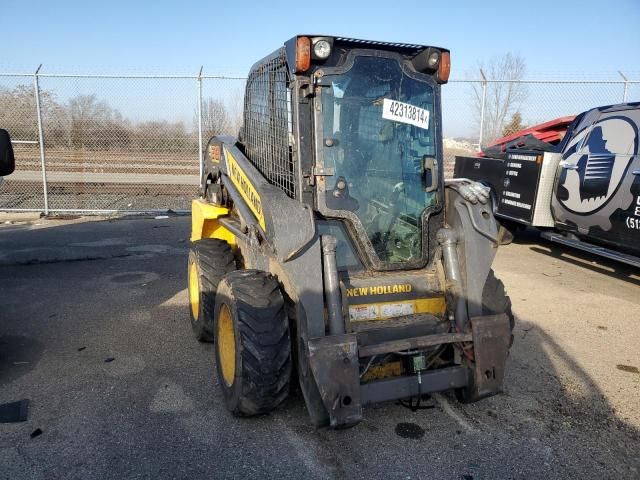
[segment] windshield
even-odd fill
[[[325,202],[329,209],[352,211],[361,223],[381,262],[414,262],[420,259],[422,250],[421,217],[423,210],[437,202],[436,192],[425,193],[424,188],[423,171],[424,157],[435,157],[433,117],[434,108],[433,89],[428,83],[406,76],[397,60],[377,57],[359,56],[355,60],[352,68],[344,74],[327,76],[330,86],[322,90],[323,137],[322,144],[325,167],[335,168],[335,175],[327,178]]]

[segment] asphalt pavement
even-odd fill
[[[300,394],[295,391],[282,407],[268,416],[246,419],[233,418],[224,408],[216,378],[212,345],[195,342],[187,317],[186,268],[190,217],[173,216],[166,218],[27,220],[0,225],[0,403],[29,398],[30,410],[27,422],[0,424],[0,478],[15,479],[96,478],[101,479],[150,478],[365,478],[369,479],[640,478],[640,272],[544,242],[531,233],[500,249],[494,268],[512,297],[517,324],[503,394],[472,405],[461,405],[449,394],[435,395],[428,404],[434,408],[413,412],[393,401],[364,410],[364,421],[354,428],[337,431],[311,427]]]

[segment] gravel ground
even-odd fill
[[[640,461],[640,328],[640,272],[544,243],[531,233],[500,250],[494,267],[512,298],[517,321],[504,394],[472,405],[460,405],[448,394],[434,396],[431,408],[414,413],[393,402],[366,409],[363,423],[346,431],[317,430],[310,426],[300,394],[295,394],[274,414],[252,419],[235,419],[226,413],[215,378],[212,347],[193,340],[187,315],[186,275],[189,217],[151,218],[126,219],[28,220],[0,226],[0,403],[29,397],[31,404],[28,422],[0,425],[0,478],[16,479],[89,478],[403,478],[474,479],[519,478],[639,478]]]

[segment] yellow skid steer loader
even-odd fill
[[[365,405],[396,399],[415,399],[415,406],[425,394],[454,389],[460,401],[471,402],[501,391],[513,326],[510,299],[490,268],[500,240],[487,189],[463,178],[444,182],[442,165],[441,86],[448,81],[451,54],[444,48],[300,34],[252,67],[246,83],[243,124],[238,138],[218,135],[207,142],[200,199],[193,201],[191,249],[188,268],[191,323],[198,340],[215,342],[216,366],[227,409],[239,417],[267,413],[286,399],[292,380],[298,382],[311,418],[316,425],[349,426],[361,421]]]

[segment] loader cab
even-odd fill
[[[355,256],[373,270],[392,270],[424,267],[432,257],[435,231],[442,226],[443,185],[442,166],[440,86],[448,80],[450,63],[448,50],[424,46],[364,41],[332,37],[298,36],[286,43],[286,51],[299,96],[297,121],[301,137],[308,131],[312,140],[306,160],[311,174],[314,207],[327,218],[336,220],[331,227],[319,222],[320,233],[341,223],[348,234],[338,247],[338,256],[350,261],[342,269],[353,269]],[[301,157],[303,171],[305,160]]]

